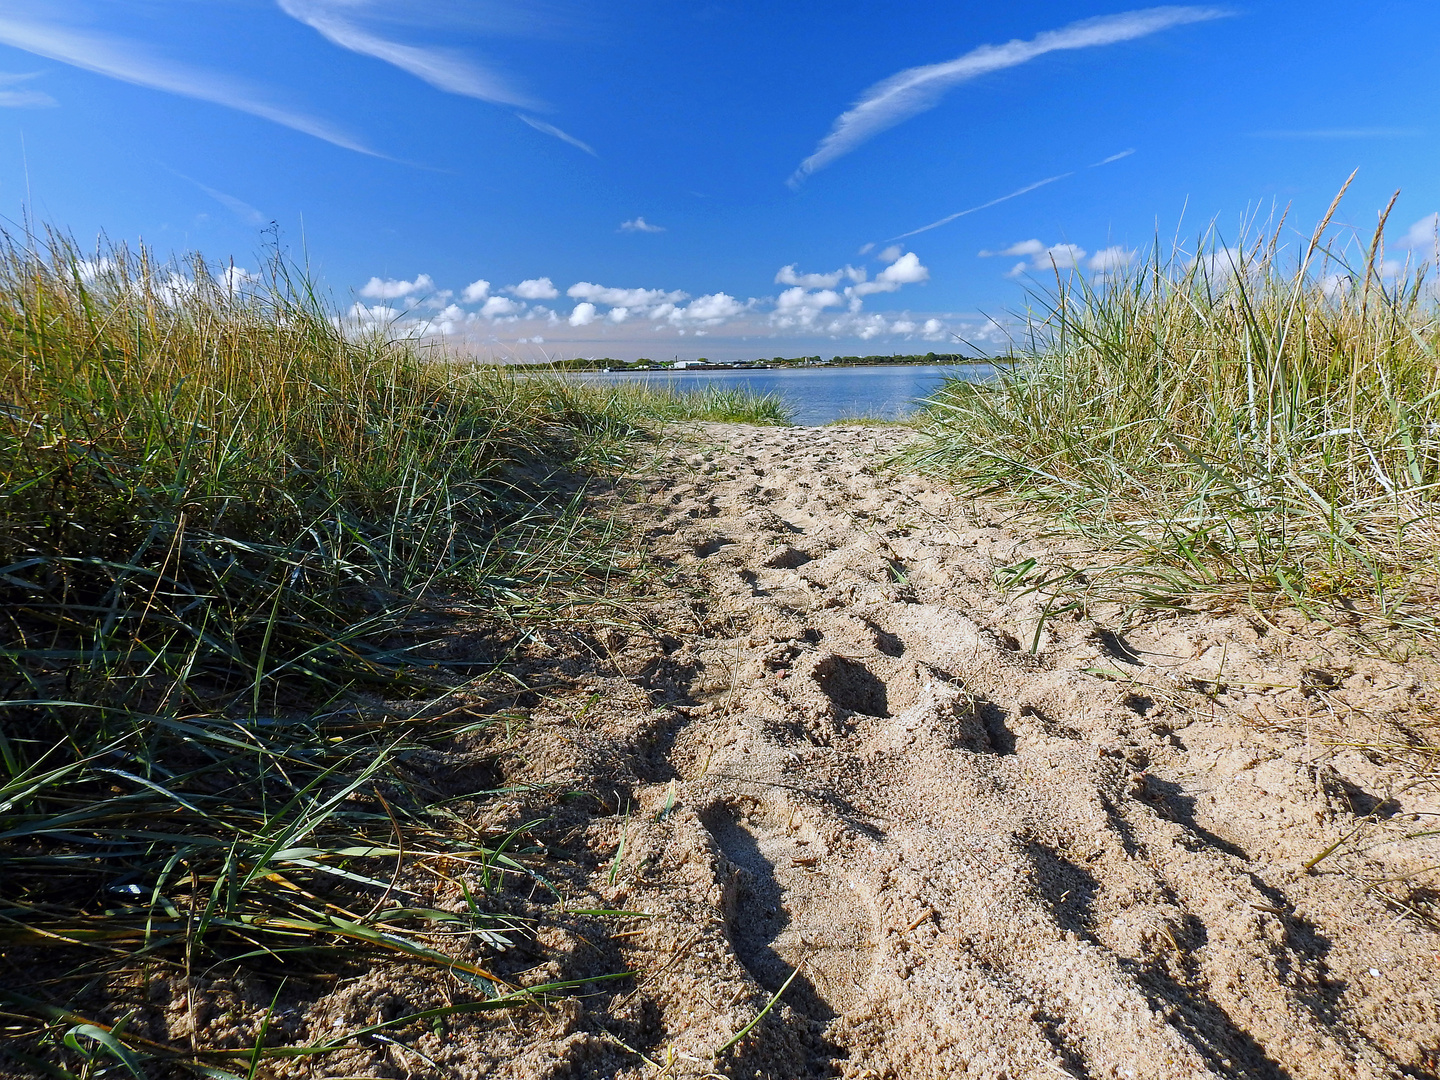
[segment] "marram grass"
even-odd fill
[[[419,760],[492,721],[467,710],[382,707],[375,701],[421,698],[458,679],[415,651],[435,596],[494,620],[538,620],[604,594],[624,552],[616,527],[585,515],[574,477],[622,462],[628,444],[667,420],[731,416],[783,420],[778,403],[721,395],[656,394],[424,360],[411,345],[345,335],[331,311],[277,259],[266,282],[235,288],[234,275],[193,258],[178,268],[117,246],[85,256],[62,236],[0,242],[0,964],[24,963],[33,987],[0,976],[0,1053],[54,1076],[129,1075],[188,1062],[214,1076],[253,1075],[260,1061],[325,1052],[334,1046],[267,1048],[262,1030],[248,1059],[197,1036],[182,1047],[127,1033],[105,981],[238,965],[284,971],[359,952],[429,965],[472,995],[456,1012],[523,1003],[551,987],[518,992],[489,971],[486,958],[519,929],[486,905],[487,888],[536,870],[520,839],[476,834],[442,807]],[[464,915],[396,902],[401,864],[455,879],[475,900]]]
[[[1436,591],[1440,546],[1440,366],[1436,293],[1423,264],[1392,272],[1376,238],[1349,260],[1328,245],[1322,228],[1286,249],[1278,232],[1228,249],[1207,238],[1198,257],[1154,253],[1129,271],[1100,281],[1061,276],[1033,316],[1022,361],[985,387],[951,380],[929,402],[908,461],[1024,506],[1043,510],[1110,556],[1108,563],[1083,567],[1089,588],[1118,584],[1145,603],[1173,604],[1216,593],[1242,594],[1321,611],[1356,610],[1399,624],[1425,626]]]

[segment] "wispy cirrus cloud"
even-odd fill
[[[1075,176],[1076,171],[1072,170],[1036,181],[1011,192],[978,205],[949,215],[929,224],[891,238],[891,240],[902,240],[947,224],[958,219],[1021,196],[1053,183]],[[1132,148],[1110,155],[1103,159],[1092,164],[1087,168],[1098,168],[1127,158],[1137,152]]]
[[[598,156],[595,150],[584,142],[570,135],[558,127],[523,113],[516,113],[517,117],[525,123],[536,130],[559,139],[593,156]]]
[[[488,70],[460,51],[441,47],[413,45],[395,41],[363,25],[353,16],[364,11],[365,5],[349,0],[276,0],[284,13],[312,28],[339,47],[386,62],[419,78],[440,90],[493,103],[531,109],[541,107],[535,99],[511,85],[498,73]]]
[[[252,226],[264,225],[267,219],[263,213],[253,206],[237,197],[207,185],[192,177],[172,169],[173,174],[192,184],[226,209],[245,224]]]
[[[35,78],[37,73],[0,73],[0,108],[37,108],[54,107],[59,104],[52,96],[42,91],[16,88],[20,84]]]
[[[371,0],[276,0],[281,11],[315,30],[334,45],[390,64],[443,91],[500,105],[529,110],[544,110],[545,104],[514,85],[497,71],[491,70],[460,50],[432,45],[417,45],[398,41],[376,29],[375,22],[395,13]],[[516,116],[531,127],[597,157],[592,147],[558,127],[520,111]],[[446,12],[432,11],[428,21],[445,21]],[[497,31],[506,28],[497,22]]]
[[[1403,138],[1411,138],[1421,136],[1424,131],[1414,128],[1365,127],[1359,128],[1306,129],[1302,130],[1268,130],[1251,132],[1249,137],[1288,140],[1333,140]]]
[[[382,156],[354,137],[330,123],[267,100],[262,91],[242,81],[157,55],[154,51],[137,41],[13,14],[13,3],[0,8],[0,43],[37,55],[132,84],[212,103],[254,115],[349,150],[373,156]]]
[[[804,179],[883,131],[935,106],[947,89],[989,73],[1024,64],[1047,53],[1096,47],[1137,39],[1181,25],[1212,20],[1230,15],[1226,9],[1204,6],[1164,6],[1082,20],[1026,40],[1015,40],[999,45],[983,45],[951,61],[907,69],[870,87],[852,107],[840,115],[814,152],[802,162],[788,182],[796,188]]]
[[[1110,164],[1124,159],[1136,153],[1135,148],[1127,148],[1091,164],[1088,168],[1095,168]]]
[[[929,224],[891,238],[891,240],[901,240],[939,227],[958,219],[1018,197],[1042,187],[1075,175],[1073,171],[1048,177],[1024,186],[1010,193],[976,206],[949,215]]]

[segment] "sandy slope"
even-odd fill
[[[1074,612],[1037,626],[1037,601],[1009,598],[994,585],[994,569],[1048,552],[937,485],[877,472],[870,457],[905,435],[890,429],[767,429],[714,425],[703,432],[712,449],[690,447],[662,461],[644,510],[655,550],[710,595],[696,605],[656,592],[663,647],[616,639],[620,678],[596,682],[608,703],[528,758],[532,773],[610,783],[617,813],[584,827],[592,846],[621,858],[600,863],[590,884],[603,902],[660,913],[624,935],[622,959],[643,972],[634,991],[593,1000],[510,1065],[521,1075],[654,1075],[620,1040],[675,1075],[799,1076],[1366,1077],[1432,1075],[1440,1048],[1440,936],[1425,925],[1440,845],[1403,836],[1434,825],[1440,797],[1406,764],[1425,752],[1435,664],[1363,657],[1342,633],[1239,614],[1161,617],[1123,634]],[[799,967],[782,1004],[719,1064],[711,1055]],[[1302,863],[1353,832],[1348,843],[1307,874]],[[1388,756],[1342,745],[1361,738],[1398,748]]]

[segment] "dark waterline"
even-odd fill
[[[997,370],[990,364],[956,365],[896,365],[853,367],[825,367],[786,369],[746,369],[734,371],[675,371],[588,373],[576,377],[599,382],[632,381],[663,384],[678,389],[697,388],[709,384],[725,387],[743,387],[759,394],[776,393],[792,408],[795,424],[811,425],[857,417],[899,419],[913,411],[921,400],[934,392],[944,379],[951,376],[973,382],[989,381]]]

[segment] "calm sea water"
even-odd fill
[[[948,375],[972,381],[987,381],[995,376],[995,367],[985,364],[952,366],[908,365],[721,371],[671,371],[596,373],[580,376],[587,380],[661,383],[679,388],[697,387],[703,385],[742,386],[759,393],[778,393],[794,410],[794,421],[799,424],[819,424],[854,417],[900,418],[914,409],[919,401],[933,392]]]

